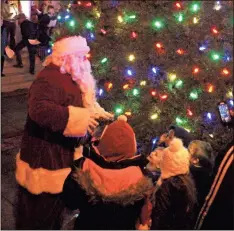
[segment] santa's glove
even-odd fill
[[[114,119],[114,115],[106,111],[96,102],[95,101],[94,107],[95,113],[97,113],[100,119],[108,120],[112,120]]]

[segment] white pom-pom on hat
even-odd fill
[[[117,120],[119,121],[123,121],[127,122],[127,117],[125,115],[122,115],[118,116]]]
[[[161,173],[161,177],[162,179],[166,179],[170,177],[183,174],[187,174],[189,171],[189,161],[190,155],[188,151],[183,145],[182,140],[178,139],[179,138],[174,138],[170,143],[168,148],[164,148],[162,158],[160,165]]]
[[[170,152],[177,152],[182,149],[184,148],[182,140],[177,138],[174,138],[170,143],[169,148]]]

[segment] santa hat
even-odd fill
[[[162,179],[166,179],[170,177],[183,174],[187,174],[189,171],[189,161],[190,155],[188,151],[183,145],[182,139],[174,138],[170,143],[169,147],[164,149],[161,162],[160,165],[161,173],[161,177]]]
[[[60,56],[62,56],[72,54],[78,54],[81,56],[85,56],[90,50],[89,45],[88,47],[86,39],[80,36],[70,36],[72,37],[68,37],[62,38],[62,39],[55,42],[53,48],[53,55]]]
[[[103,134],[97,147],[97,148],[101,155],[105,157],[108,161],[117,161],[133,157],[137,151],[136,147],[136,143],[135,134],[132,128],[127,122],[127,117],[122,115],[122,116],[118,117],[118,120],[117,120],[109,125],[108,125]]]

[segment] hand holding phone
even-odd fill
[[[226,124],[231,122],[231,116],[229,111],[228,106],[226,103],[222,102],[220,102],[218,106],[219,113],[221,118],[222,122]]]

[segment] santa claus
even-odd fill
[[[70,167],[74,159],[75,149],[80,146],[79,142],[80,138],[86,135],[87,131],[91,133],[98,124],[97,119],[102,118],[109,120],[113,116],[98,105],[95,96],[95,80],[91,73],[91,66],[89,60],[87,60],[86,55],[90,50],[85,39],[80,36],[72,36],[70,37],[62,37],[54,43],[52,54],[45,61],[45,68],[38,74],[37,78],[33,83],[29,91],[28,104],[28,113],[20,150],[16,158],[16,179],[19,185],[19,198],[17,216],[17,229],[60,229],[61,225],[61,215],[64,209],[64,206],[60,198],[64,182],[71,170]]]

